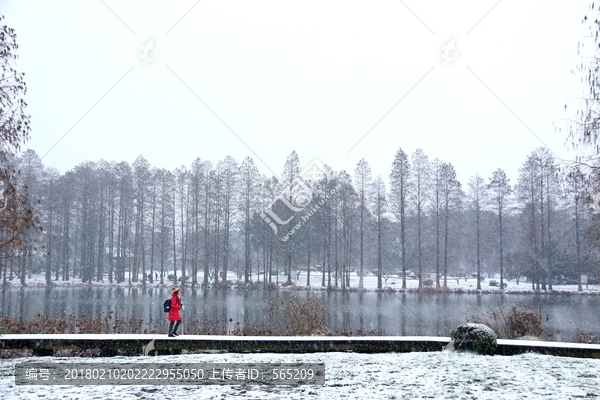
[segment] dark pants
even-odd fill
[[[181,323],[181,320],[177,320],[179,321],[171,321],[169,327],[169,336],[175,334],[177,334],[177,330],[179,327]]]

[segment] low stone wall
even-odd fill
[[[497,339],[498,347],[496,351],[496,355],[514,355],[529,352],[558,356],[592,358],[600,358],[600,345],[592,344],[540,341],[518,340]]]
[[[57,335],[43,334],[24,334],[22,335],[0,335],[0,349],[30,349],[36,356],[50,356],[57,350],[73,349],[78,350],[99,350],[99,356],[109,356],[116,355],[120,352],[126,352],[130,355],[142,355],[151,350],[150,354],[180,354],[184,351],[189,352],[273,353],[351,352],[362,353],[441,351],[450,341],[450,337],[398,337],[394,336],[342,337],[325,336],[321,337],[219,336],[195,336],[187,335],[169,339],[164,335],[136,335],[132,334],[112,335],[86,334],[62,334]],[[600,345],[556,342],[509,340],[498,339],[497,355],[512,355],[530,352],[560,356],[595,358],[600,358]]]

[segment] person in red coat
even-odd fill
[[[168,313],[168,319],[170,322],[169,326],[169,330],[168,337],[174,337],[178,336],[177,331],[181,323],[180,310],[184,309],[183,305],[181,300],[180,289],[176,287],[173,287],[170,305],[170,309]]]

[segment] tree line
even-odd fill
[[[287,158],[280,178],[261,174],[250,156],[240,162],[228,156],[217,162],[197,159],[189,165],[170,170],[153,167],[141,155],[133,162],[85,162],[62,174],[52,167],[45,167],[36,153],[29,149],[14,160],[35,217],[43,229],[27,232],[23,246],[6,258],[3,280],[19,277],[23,283],[32,270],[44,272],[47,283],[79,277],[85,282],[162,282],[181,279],[194,284],[222,284],[229,272],[235,272],[240,280],[267,283],[282,280],[291,285],[297,271],[307,271],[306,285],[317,279],[325,287],[349,288],[351,272],[359,275],[359,288],[366,274],[375,273],[379,289],[391,275],[398,274],[405,289],[408,278],[418,279],[419,286],[447,287],[447,279],[477,274],[477,289],[481,289],[481,276],[500,273],[500,286],[508,279],[527,277],[533,290],[551,290],[553,285],[574,279],[582,290],[582,275],[594,280],[598,272],[591,194],[585,175],[576,167],[561,168],[546,148],[535,149],[520,167],[517,183],[512,184],[501,168],[484,178],[477,173],[462,185],[451,163],[429,159],[421,148],[408,155],[399,148],[390,164],[390,175],[373,177],[367,160],[360,160],[352,174],[322,164],[318,179],[302,178],[299,155],[293,151]]]

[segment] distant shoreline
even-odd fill
[[[513,294],[522,295],[600,295],[600,285],[590,285],[581,292],[576,290],[576,285],[558,285],[552,290],[543,290],[537,291],[530,289],[521,289],[531,284],[526,281],[518,285],[514,284],[503,291],[496,288],[488,288],[483,285],[481,291],[465,285],[450,285],[450,278],[448,281],[449,287],[437,289],[431,286],[419,288],[415,286],[416,281],[406,280],[412,284],[405,289],[398,287],[398,280],[392,281],[394,286],[388,284],[380,290],[376,286],[376,277],[369,276],[364,279],[364,289],[360,290],[356,284],[344,289],[340,286],[330,288],[317,285],[307,286],[299,282],[306,282],[306,278],[297,281],[293,280],[291,285],[286,285],[287,280],[283,279],[278,283],[267,283],[267,290],[335,291],[346,292],[394,293],[457,294],[504,294],[509,295]],[[104,281],[92,281],[92,283],[82,282],[78,277],[68,281],[53,281],[48,287],[44,278],[36,277],[26,280],[24,287],[16,277],[11,281],[7,280],[7,286],[0,284],[4,289],[81,288],[171,288],[174,282],[156,282],[143,284],[141,281],[128,283],[128,281],[119,283]],[[250,290],[263,289],[265,283],[253,281],[247,284],[243,282],[228,280],[227,289],[236,290]],[[209,284],[209,289],[223,289],[222,282],[217,285]],[[180,285],[186,289],[192,289],[190,284]],[[196,289],[203,289],[202,284],[196,284]],[[321,282],[319,278],[314,282]],[[451,281],[456,283],[456,278]]]

